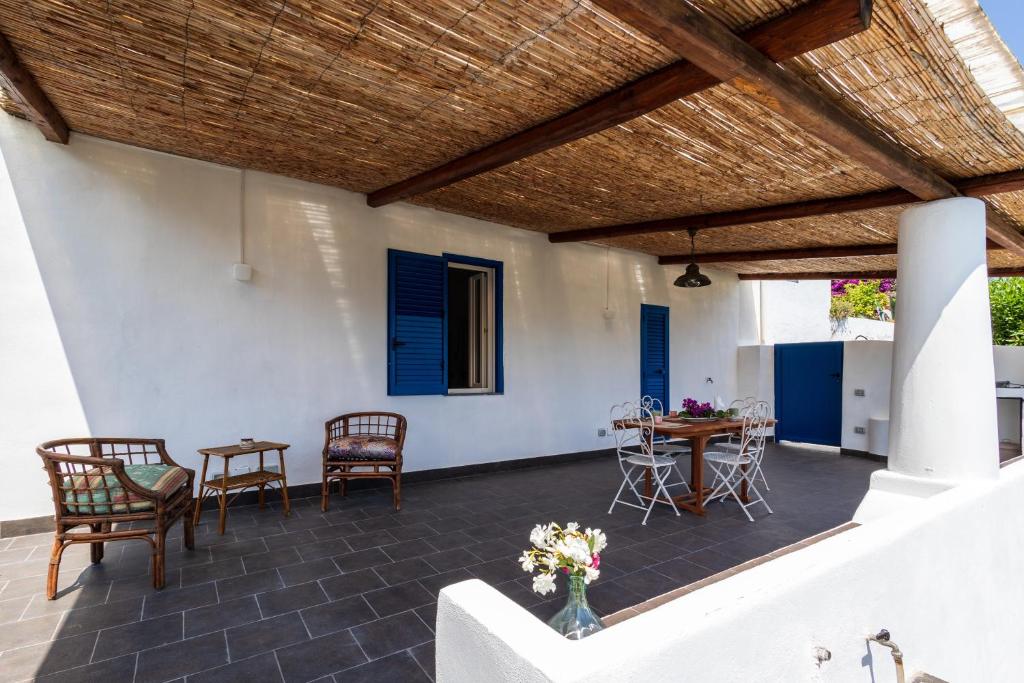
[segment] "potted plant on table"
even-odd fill
[[[599,577],[600,553],[607,545],[606,535],[598,529],[581,530],[578,523],[572,521],[563,528],[553,522],[546,525],[538,525],[531,531],[530,538],[533,547],[523,552],[519,560],[525,572],[537,572],[533,579],[533,590],[542,595],[556,591],[555,578],[560,571],[568,576],[569,592],[566,606],[547,623],[565,637],[571,639],[580,639],[604,628],[600,619],[589,607],[586,597],[586,586]]]
[[[686,420],[702,421],[712,419],[715,413],[713,406],[710,402],[700,402],[695,399],[687,397],[682,402],[682,409],[679,416]]]

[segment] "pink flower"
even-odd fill
[[[567,566],[563,566],[562,569],[563,572],[568,575],[570,572],[569,573],[569,569]]]
[[[598,553],[594,553],[592,557],[592,567],[595,569],[599,568],[600,564],[600,556]]]

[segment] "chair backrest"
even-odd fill
[[[407,420],[403,415],[389,412],[361,412],[341,415],[326,422],[327,441],[345,436],[382,436],[395,439],[401,448],[403,444],[407,428]]]
[[[660,399],[645,394],[640,400],[637,405],[641,408],[655,415],[665,415],[664,407]]]
[[[764,448],[770,411],[769,403],[762,401],[758,401],[748,408],[743,417],[743,425],[741,435],[740,452],[759,459]]]
[[[746,415],[758,403],[758,399],[752,396],[748,396],[741,399],[740,398],[736,399],[730,403],[728,408],[731,412],[734,408],[739,415]]]
[[[174,464],[166,453],[164,439],[105,438],[76,438],[48,441],[37,447],[36,452],[42,459],[50,481],[57,520],[66,515],[87,515],[108,514],[115,497],[123,494],[123,488],[134,489],[131,483],[125,484],[115,472],[122,471],[125,464]],[[68,505],[69,500],[74,502],[72,510]]]
[[[650,455],[652,451],[651,439],[654,431],[654,420],[652,412],[647,408],[632,402],[626,402],[622,404],[613,405],[610,410],[610,419],[612,430],[616,443],[616,449],[620,459],[633,455],[641,454]]]

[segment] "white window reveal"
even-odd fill
[[[494,269],[475,265],[449,262],[448,279],[448,394],[471,393],[488,393],[493,391],[494,361]]]

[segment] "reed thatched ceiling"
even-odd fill
[[[586,0],[271,0],[239,3],[229,0],[100,1],[0,0],[0,28],[74,131],[185,156],[281,174],[367,193],[431,168],[559,114],[679,58]],[[847,158],[728,84],[721,84],[616,127],[412,199],[414,203],[533,230],[548,232],[853,194],[891,187],[893,183]],[[875,130],[896,141],[948,179],[963,178],[1024,168],[1024,135],[976,84],[970,69],[921,0],[876,0],[871,29],[786,62],[786,66]],[[894,242],[897,208],[704,231],[697,239],[700,252]],[[697,3],[737,32],[800,5],[799,0],[705,0]],[[876,257],[731,264],[736,271],[888,268],[893,257]],[[603,240],[606,244],[661,255],[688,250],[685,232]],[[1024,227],[1024,193],[995,196],[992,201],[1019,227]],[[1023,266],[1024,259],[993,251],[993,264]]]

